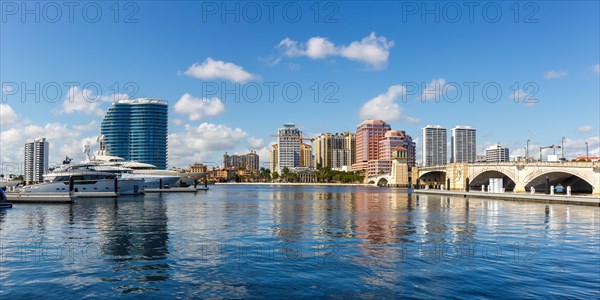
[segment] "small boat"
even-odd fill
[[[561,185],[559,185],[555,187],[555,192],[558,193],[563,193],[565,192],[565,188]]]
[[[3,188],[0,188],[0,209],[8,208],[12,208],[13,204],[9,202],[7,202],[7,197],[5,193],[4,192],[5,187],[1,187]]]

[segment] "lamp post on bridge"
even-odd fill
[[[589,159],[589,149],[588,145],[589,146],[587,141],[585,142],[586,146],[586,161],[590,160]]]
[[[564,140],[565,142],[566,137],[563,136],[561,142],[561,148],[562,160],[565,161],[564,150],[565,152],[564,144]]]
[[[525,158],[526,156],[526,161],[528,161],[529,155],[528,156],[528,152],[530,140],[531,139],[527,139],[526,149]]]

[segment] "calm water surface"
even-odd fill
[[[225,186],[217,185],[206,193],[156,195],[115,199],[83,199],[72,205],[20,204],[9,210],[0,211],[0,299],[105,298],[119,296],[127,298],[314,298],[319,297],[342,298],[563,298],[596,299],[600,298],[600,209],[592,207],[411,195],[392,189],[365,187],[255,186],[249,185]]]

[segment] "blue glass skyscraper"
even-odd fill
[[[158,99],[141,98],[130,100],[120,100],[113,103],[104,118],[101,124],[101,133],[104,137],[105,144],[110,155],[118,156],[128,160],[152,164],[156,166],[160,169],[166,169],[167,163],[168,106],[168,102]]]

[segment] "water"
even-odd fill
[[[55,299],[90,297],[169,298],[372,298],[564,298],[597,299],[600,295],[600,208],[594,207],[513,202],[492,200],[408,195],[392,189],[365,187],[340,187],[216,185],[208,193],[151,195],[118,199],[83,199],[72,205],[20,204],[9,210],[0,211],[0,299],[36,298]]]

